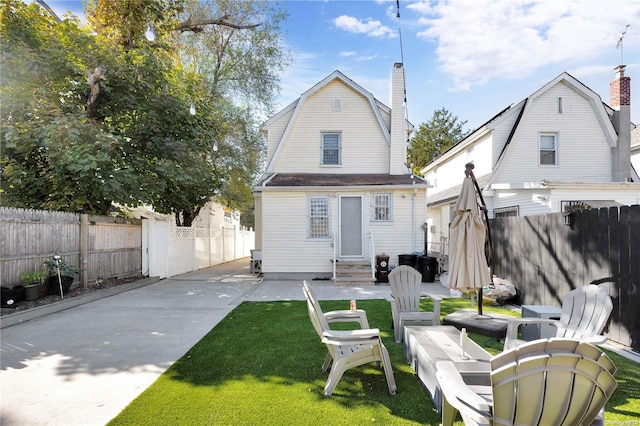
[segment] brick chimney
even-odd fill
[[[408,137],[405,110],[405,92],[404,69],[402,63],[395,63],[392,70],[390,86],[391,121],[390,138],[389,173],[392,175],[400,175],[407,174],[409,169],[405,166],[407,155],[407,139]]]
[[[620,65],[615,68],[616,74],[615,79],[610,82],[610,102],[611,106],[614,110],[613,119],[613,125],[618,135],[617,145],[613,150],[613,162],[612,167],[613,181],[620,182],[631,180],[631,166],[630,153],[631,125],[630,116],[631,84],[630,77],[625,77],[624,74],[625,65]]]

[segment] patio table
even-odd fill
[[[442,413],[442,398],[440,388],[436,378],[436,362],[441,361],[452,361],[467,385],[490,386],[490,354],[469,338],[465,352],[467,359],[462,359],[462,349],[459,344],[460,338],[460,331],[454,326],[444,325],[446,326],[404,326],[404,355],[419,379],[426,388],[438,412]]]

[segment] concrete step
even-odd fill
[[[334,284],[337,286],[364,286],[375,285],[375,278],[367,277],[352,277],[338,276],[337,274]]]
[[[371,266],[369,262],[365,261],[344,261],[336,263],[336,276],[335,285],[375,285],[375,278],[372,277]]]

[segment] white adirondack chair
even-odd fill
[[[336,386],[346,371],[352,368],[371,362],[382,363],[390,394],[395,395],[396,391],[396,384],[388,352],[381,339],[379,329],[364,329],[344,331],[330,329],[327,319],[323,313],[318,301],[309,293],[310,286],[304,281],[303,289],[307,302],[310,319],[322,342],[327,346],[329,354],[321,370],[325,373],[331,365],[328,379],[324,391],[326,396],[331,396]]]
[[[604,406],[617,387],[617,383],[613,377],[616,368],[607,355],[595,346],[574,340],[558,338],[535,340],[499,354],[491,358],[491,386],[467,386],[452,361],[441,361],[436,364],[436,375],[443,394],[442,419],[443,426],[451,426],[459,410],[465,425],[589,425],[602,414]]]
[[[556,337],[562,337],[580,340],[588,343],[597,344],[605,343],[607,338],[601,335],[613,308],[612,300],[604,289],[595,285],[588,285],[572,290],[563,299],[561,316],[559,320],[536,318],[519,318],[509,319],[508,322],[504,346],[504,350],[510,349],[526,342],[518,338],[519,327],[528,324],[551,324],[557,328]]]
[[[441,298],[435,295],[425,295],[433,300],[433,312],[420,312],[421,288],[421,275],[418,271],[411,267],[406,265],[400,265],[392,270],[388,277],[391,289],[391,294],[388,300],[391,305],[394,332],[396,343],[402,343],[403,339],[405,325],[440,325],[440,310]]]
[[[361,309],[354,310],[336,310],[322,313],[328,324],[338,322],[354,322],[358,323],[361,329],[369,329],[368,319],[365,311]],[[310,299],[315,305],[319,307],[319,301],[313,288],[305,280],[303,283],[303,290],[306,297]],[[330,352],[329,351],[322,367],[323,371],[327,370],[331,363],[332,359]]]

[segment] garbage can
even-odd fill
[[[398,264],[401,265],[407,265],[416,268],[417,255],[415,254],[401,254],[399,255],[398,256],[399,260]]]
[[[422,275],[422,282],[434,282],[435,280],[438,265],[437,258],[433,257],[425,256],[418,256],[418,265],[417,269]]]
[[[389,265],[389,261],[390,257],[384,254],[376,255],[376,283],[388,283]]]

